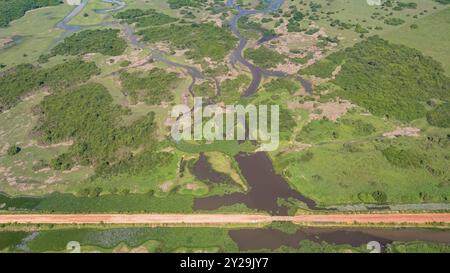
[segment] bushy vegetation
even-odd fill
[[[367,136],[372,134],[377,130],[372,124],[359,119],[341,119],[336,122],[325,120],[316,120],[312,121],[302,128],[302,129],[296,139],[303,142],[314,143],[323,141],[327,141],[343,139],[349,139],[359,137]]]
[[[434,109],[431,111],[427,113],[427,119],[430,124],[434,126],[445,128],[449,128],[450,126],[450,103],[448,102],[438,106]]]
[[[339,52],[338,53],[332,54],[326,58],[321,60],[313,65],[310,66],[302,70],[301,73],[307,75],[313,75],[322,78],[330,78],[337,67],[339,65],[342,63],[344,56],[345,55]]]
[[[139,34],[143,36],[143,40],[150,42],[161,42],[159,41],[169,42],[177,48],[186,49],[190,49],[185,53],[189,58],[196,59],[201,59],[205,57],[209,57],[213,60],[221,60],[235,47],[237,40],[228,29],[218,27],[212,24],[208,24],[174,25],[164,26],[148,28],[140,31]]]
[[[158,12],[153,9],[146,10],[136,9],[130,9],[125,11],[124,11],[117,14],[113,17],[126,21],[128,23],[136,23],[138,27],[147,27],[163,25],[177,21],[177,19],[162,13]]]
[[[17,154],[21,151],[21,148],[20,147],[16,145],[13,145],[9,147],[7,151],[7,153],[9,156],[13,156]]]
[[[221,89],[220,95],[217,99],[220,101],[222,101],[226,104],[231,104],[239,100],[243,91],[245,87],[247,87],[251,80],[248,76],[244,74],[240,74],[237,78],[233,79],[227,79],[222,82],[220,87]]]
[[[113,29],[97,29],[93,30],[86,30],[76,33],[69,37],[52,49],[52,54],[57,55],[80,55],[88,53],[99,53],[104,55],[115,56],[123,54],[127,46],[126,41],[118,36],[119,30]]]
[[[177,163],[171,164],[170,163],[178,160],[174,154],[170,153],[161,152],[153,151],[145,151],[135,155],[129,152],[128,157],[124,158],[117,162],[113,165],[104,164],[100,166],[96,169],[96,175],[103,177],[109,177],[120,174],[133,175],[150,174],[160,167],[175,165]]]
[[[245,36],[249,36],[244,34],[248,31],[255,33],[259,33],[263,36],[276,36],[276,32],[272,29],[270,30],[265,28],[259,23],[249,20],[249,17],[245,16],[241,17],[238,21],[238,28],[240,29],[241,33],[245,35]],[[250,38],[252,37],[248,37],[246,38]]]
[[[414,150],[406,149],[399,148],[395,146],[390,146],[382,150],[382,153],[387,160],[392,164],[396,166],[406,168],[410,167],[413,168],[417,168],[424,164],[425,160],[424,155],[421,155]]]
[[[183,7],[194,7],[198,8],[204,6],[207,2],[207,0],[168,0],[167,3],[168,3],[170,8],[175,9],[179,9]]]
[[[260,67],[265,68],[273,68],[277,66],[279,64],[284,63],[285,59],[285,56],[264,46],[260,46],[259,48],[255,49],[249,48],[244,51],[244,57],[251,60],[254,64]]]
[[[103,194],[99,196],[91,195],[91,197],[87,196],[77,196],[67,193],[60,193],[56,192],[42,197],[34,196],[10,197],[0,193],[0,202],[5,205],[3,209],[7,209],[26,210],[48,212],[71,213],[101,213],[114,212],[118,213],[135,212],[159,212],[188,213],[192,212],[193,197],[188,195],[171,194],[162,198],[157,197],[144,193],[141,194],[131,193],[129,189],[115,194]]]
[[[389,25],[395,26],[403,24],[405,21],[403,19],[397,18],[386,18],[384,22]]]
[[[61,4],[63,2],[60,0],[0,0],[0,28],[8,26],[11,21],[18,19],[25,15],[27,11],[43,7],[49,6],[53,6]]]
[[[422,242],[409,242],[405,243],[399,242],[395,242],[391,244],[389,244],[387,251],[391,253],[450,253],[450,245],[446,244],[437,244]]]
[[[61,155],[52,161],[52,167],[56,169],[69,169],[75,164],[102,166],[111,165],[118,160],[129,157],[129,149],[135,148],[144,143],[151,145],[152,133],[154,129],[154,118],[152,113],[136,121],[128,127],[120,127],[120,116],[125,113],[123,109],[113,103],[112,98],[104,86],[98,84],[86,84],[75,89],[62,91],[46,97],[39,106],[40,118],[39,123],[34,130],[39,139],[45,143],[56,143],[69,140],[75,141],[67,153]],[[121,153],[117,153],[121,147]]]
[[[94,62],[84,62],[78,59],[76,59],[48,68],[42,68],[34,66],[30,64],[22,64],[10,69],[1,76],[0,77],[0,112],[1,112],[14,106],[19,102],[22,97],[39,88],[47,87],[52,89],[59,88],[64,88],[78,83],[87,81],[92,75],[99,73],[99,70]]]
[[[90,246],[94,246],[111,251],[115,248],[126,245],[129,249],[141,246],[140,249],[152,246],[151,252],[191,252],[195,250],[224,251],[232,252],[239,250],[236,244],[230,237],[228,233],[228,229],[223,229],[207,227],[198,227],[194,228],[190,227],[164,227],[138,228],[119,228],[97,229],[88,228],[82,229],[58,229],[42,231],[37,237],[28,243],[29,247],[34,251],[38,252],[49,251],[62,251],[66,249],[67,242],[73,240],[80,242],[82,246],[82,251]],[[59,237],[59,241],[54,239]]]
[[[121,74],[120,79],[122,83],[123,93],[130,97],[133,103],[141,101],[151,105],[159,105],[163,100],[167,102],[173,100],[173,94],[171,91],[179,79],[177,74],[172,72],[169,73],[162,69],[155,68],[148,72],[137,72],[131,73],[125,72]]]
[[[207,98],[211,98],[215,96],[215,90],[212,82],[205,81],[205,82],[193,86],[193,90],[192,90],[195,96],[200,97]]]
[[[278,78],[272,80],[268,83],[264,85],[264,89],[268,92],[276,93],[283,92],[288,92],[289,94],[293,94],[299,90],[300,88],[300,83],[288,78]]]
[[[391,44],[381,38],[374,36],[346,50],[333,54],[324,61],[310,67],[305,71],[314,73],[326,64],[328,74],[332,67],[342,64],[342,68],[340,72],[332,82],[342,88],[336,94],[342,97],[348,99],[378,115],[391,117],[404,121],[409,121],[426,116],[426,110],[423,104],[431,98],[449,100],[450,78],[446,76],[440,64],[416,50],[402,45]]]

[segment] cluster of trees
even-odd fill
[[[144,174],[151,174],[157,169],[161,167],[167,166],[171,166],[176,165],[177,158],[174,154],[166,152],[159,152],[147,150],[136,155],[129,153],[128,156],[121,159],[114,164],[106,164],[106,163],[99,165],[96,169],[96,176],[105,177],[109,177],[121,174],[133,175]]]
[[[123,54],[127,46],[126,41],[118,36],[119,30],[115,29],[97,29],[93,30],[86,30],[76,33],[69,37],[52,49],[51,53],[54,55],[79,55],[89,53],[100,53],[104,55],[115,56]]]
[[[132,72],[134,73],[123,72],[120,77],[123,89],[123,93],[128,96],[129,96],[133,103],[140,102],[144,102],[151,105],[157,105],[164,101],[168,102],[172,100],[174,95],[171,91],[179,81],[178,75],[173,72],[167,72],[164,70],[159,68],[155,68],[148,72]]]
[[[192,90],[195,96],[200,97],[207,98],[211,98],[215,96],[215,92],[214,83],[210,81],[205,81],[205,82],[193,86],[193,90]]]
[[[256,65],[263,68],[273,68],[277,66],[277,65],[285,62],[286,57],[283,55],[264,46],[261,46],[256,49],[250,48],[249,48],[244,51],[244,58],[249,59]]]
[[[1,112],[14,106],[19,103],[22,97],[39,88],[46,87],[54,89],[64,88],[78,83],[87,81],[91,76],[100,72],[99,68],[92,62],[85,62],[79,59],[75,59],[57,65],[50,68],[42,68],[28,64],[22,64],[8,70],[0,78],[0,103],[0,112]]]
[[[183,7],[196,7],[196,8],[204,6],[208,1],[206,0],[168,0],[167,3],[168,3],[170,8],[175,9],[179,9]]]
[[[185,54],[190,58],[198,60],[203,58],[208,57],[216,61],[221,60],[235,47],[237,40],[228,29],[218,27],[209,23],[202,24],[179,25],[173,24],[166,26],[155,27],[149,28],[139,31],[139,35],[143,35],[143,40],[150,42],[161,42],[159,41],[169,42],[176,47],[182,49],[189,49],[189,51]]]
[[[400,25],[406,22],[402,19],[398,18],[388,18],[384,20],[385,24],[386,24],[394,26]]]
[[[278,78],[272,80],[268,83],[267,83],[263,86],[266,91],[271,93],[288,92],[289,94],[293,94],[296,92],[300,89],[300,85],[299,82],[294,81],[288,78]]]
[[[163,25],[170,23],[176,22],[177,19],[165,14],[157,12],[153,9],[146,10],[136,9],[131,9],[124,11],[117,14],[113,17],[126,21],[128,23],[136,23],[138,27],[147,27]]]
[[[409,149],[404,149],[392,145],[382,150],[383,156],[392,164],[399,167],[406,168],[417,168],[423,165],[425,161],[424,156],[413,150]]]
[[[302,72],[318,76],[323,76],[333,70],[339,65],[343,65],[341,71],[332,82],[340,87],[335,94],[366,108],[376,115],[391,117],[403,121],[409,121],[426,116],[425,102],[431,99],[449,101],[450,78],[445,74],[441,64],[424,55],[418,50],[401,45],[391,44],[377,36],[373,36],[355,45],[355,46],[333,54]],[[326,73],[319,70],[326,67]]]
[[[314,142],[327,141],[344,138],[368,136],[376,132],[376,128],[372,124],[359,119],[353,119],[348,118],[344,119],[341,119],[336,122],[325,120],[315,120],[311,122],[304,126],[297,137],[298,141]]]
[[[7,27],[11,21],[18,19],[25,15],[27,11],[43,7],[50,6],[56,6],[64,2],[60,0],[0,0],[0,27]]]
[[[241,98],[241,94],[244,88],[247,87],[251,80],[246,74],[240,74],[237,78],[233,79],[227,79],[222,82],[220,88],[221,90],[220,95],[217,99],[218,101],[222,101],[226,104],[230,104],[234,103],[240,99]]]
[[[71,89],[58,92],[44,98],[37,110],[40,115],[38,124],[34,129],[35,135],[44,143],[57,143],[63,141],[72,140],[74,143],[67,152],[52,160],[51,166],[56,169],[69,169],[75,164],[100,166],[111,165],[118,160],[128,157],[127,151],[134,149],[141,145],[150,145],[153,138],[154,124],[154,113],[152,112],[126,127],[119,126],[122,115],[126,113],[124,109],[113,103],[112,97],[103,85],[90,83]]]
[[[245,17],[241,17],[238,21],[238,28],[243,30],[248,31],[258,32],[262,34],[262,36],[275,36],[276,34],[274,30],[270,28],[270,30],[263,27],[260,23],[252,21],[250,21],[248,17],[244,16]]]

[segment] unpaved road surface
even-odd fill
[[[375,224],[385,223],[400,224],[404,223],[409,224],[446,223],[450,224],[450,213],[431,213],[415,214],[394,213],[390,214],[337,214],[282,216],[257,215],[239,214],[16,214],[0,215],[0,224],[10,223],[31,224],[99,224],[103,223],[108,224],[149,224],[153,225],[164,224],[241,224],[269,223],[275,221],[288,221],[302,223],[358,223],[362,224],[367,223]]]

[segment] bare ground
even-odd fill
[[[323,224],[328,223],[334,223],[387,224],[418,224],[441,223],[450,223],[450,213],[389,213],[377,214],[335,214],[284,216],[280,216],[240,214],[18,214],[0,215],[0,224],[10,223],[31,224],[99,224],[103,223],[108,224],[210,224],[238,224],[261,223],[269,223],[273,221],[283,221],[287,222]]]

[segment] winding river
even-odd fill
[[[276,215],[288,215],[288,207],[279,203],[279,199],[294,199],[304,203],[310,210],[319,210],[315,201],[307,197],[292,189],[284,178],[276,173],[274,169],[271,161],[267,153],[260,152],[256,153],[240,153],[234,157],[237,162],[242,174],[251,188],[247,193],[234,193],[222,196],[213,196],[202,198],[196,198],[194,201],[194,209],[199,210],[215,210],[223,206],[227,206],[241,203],[252,209],[267,211]],[[235,7],[238,13],[232,17],[230,24],[232,32],[239,38],[239,43],[230,56],[230,60],[233,65],[238,61],[245,66],[251,71],[252,77],[252,81],[242,96],[248,97],[257,92],[263,76],[268,76],[283,77],[288,75],[282,72],[264,70],[254,65],[243,57],[242,52],[248,42],[240,33],[237,26],[238,20],[242,17],[262,13],[270,13],[279,9],[285,0],[271,0],[266,8],[259,10],[244,10],[235,4],[235,0],[227,0],[227,7]],[[312,90],[310,83],[300,77],[298,78],[307,92],[311,92]],[[200,168],[197,173],[193,173],[198,177],[204,177],[211,173]]]

